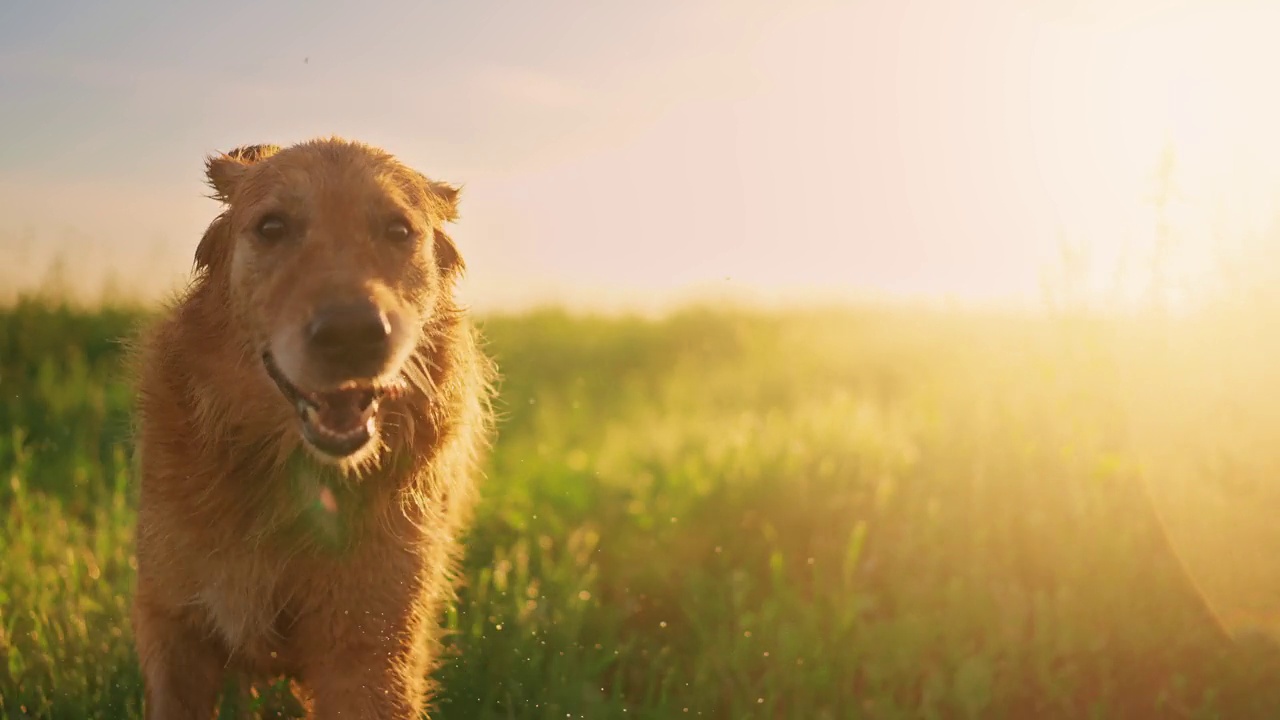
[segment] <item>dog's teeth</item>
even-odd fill
[[[362,414],[362,419],[366,421],[370,420],[377,412],[379,405],[379,401],[375,398],[364,411]]]

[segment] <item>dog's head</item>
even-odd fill
[[[273,146],[249,146],[207,160],[208,181],[226,210],[210,227],[196,252],[196,267],[225,289],[230,318],[283,399],[295,409],[302,439],[321,456],[339,463],[352,460],[376,444],[379,402],[407,391],[409,381],[422,385],[410,360],[419,347],[432,341],[423,334],[435,314],[448,311],[453,281],[464,267],[457,249],[440,227],[456,217],[457,190],[407,167],[388,154],[361,144],[334,139],[309,142],[284,149]]]

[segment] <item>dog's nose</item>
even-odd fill
[[[388,315],[372,302],[356,302],[329,306],[317,311],[306,328],[308,341],[312,350],[332,362],[354,369],[383,361],[388,353],[392,329]]]

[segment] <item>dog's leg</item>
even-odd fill
[[[300,675],[301,682],[312,693],[314,716],[318,720],[339,720],[356,717],[372,720],[421,720],[429,683],[428,675],[434,648],[429,620],[435,620],[429,604],[420,594],[387,592],[386,588],[370,582],[365,596],[344,593],[338,602],[303,619],[295,628],[304,645],[303,656],[308,659]],[[392,581],[395,588],[411,586]]]
[[[313,711],[315,720],[343,720],[347,718],[367,718],[371,720],[419,720],[425,718],[423,709],[426,684],[425,672],[418,678],[411,667],[417,663],[408,663],[410,667],[399,667],[394,658],[388,658],[385,649],[378,653],[369,647],[368,651],[346,657],[341,661],[314,669],[308,676],[306,683],[312,690],[314,699]]]
[[[303,682],[311,691],[314,699],[313,710],[315,720],[339,720],[356,717],[372,720],[419,720],[424,718],[423,710],[428,683],[428,648],[414,637],[422,638],[421,628],[393,621],[371,623],[358,628],[350,627],[344,637],[339,637],[331,652],[321,657],[304,673]]]
[[[192,628],[178,616],[139,601],[134,607],[133,622],[136,644],[144,678],[144,717],[148,720],[210,720],[215,714],[217,699],[223,683],[226,655],[217,642]]]

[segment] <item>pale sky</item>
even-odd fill
[[[202,182],[203,155],[248,143],[288,143],[332,133],[379,144],[427,174],[465,186],[462,220],[453,230],[471,269],[463,294],[478,309],[543,301],[652,303],[703,291],[791,298],[813,295],[1035,302],[1064,241],[1084,246],[1104,267],[1141,258],[1153,237],[1152,176],[1166,141],[1178,150],[1181,195],[1174,210],[1184,269],[1208,258],[1213,227],[1237,238],[1269,221],[1280,180],[1280,109],[1271,75],[1280,64],[1280,3],[1238,0],[1042,0],[844,0],[686,0],[648,3],[316,1],[187,3],[9,0],[0,8],[0,292],[41,280],[50,256],[63,253],[85,288],[97,288],[108,272],[129,292],[154,293],[181,283],[202,230],[218,210]]]

